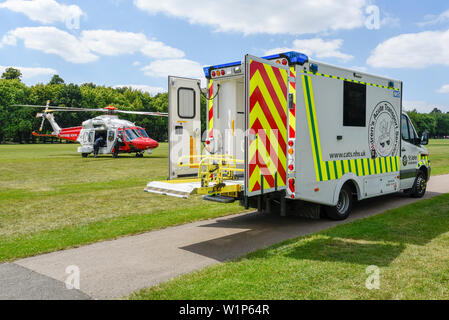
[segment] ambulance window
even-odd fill
[[[401,128],[402,139],[406,141],[409,141],[410,136],[409,133],[407,117],[404,115],[402,115]]]
[[[366,127],[366,85],[344,81],[344,115],[343,124],[344,126],[359,127]]]
[[[178,91],[178,116],[181,118],[186,118],[191,119],[195,117],[195,92],[193,89],[189,88],[179,88]]]

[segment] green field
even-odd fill
[[[144,193],[143,189],[150,180],[166,179],[168,170],[167,144],[163,144],[151,155],[138,159],[131,155],[124,155],[117,159],[107,156],[83,159],[76,151],[78,145],[70,144],[53,145],[0,145],[0,262],[113,238],[224,215],[243,211],[237,204],[227,205],[203,201],[198,195],[187,200]]]
[[[449,299],[449,194],[432,199],[423,201],[368,218],[346,224],[315,234],[284,242],[263,250],[257,251],[242,258],[179,277],[173,280],[155,287],[137,292],[127,298],[134,299],[239,299],[248,300],[273,299]],[[368,290],[365,285],[368,276],[367,271],[368,266],[375,266],[379,268],[379,290]]]
[[[0,145],[0,262],[100,241],[203,219],[226,215],[242,211],[238,204],[226,205],[207,202],[196,196],[187,200],[144,193],[143,189],[149,180],[165,179],[167,175],[168,155],[167,144],[162,144],[151,156],[147,155],[142,159],[137,159],[131,155],[125,155],[117,159],[107,156],[83,159],[76,151],[78,145],[70,144],[57,144],[53,145]],[[433,174],[449,173],[449,141],[432,141],[430,148]]]
[[[179,277],[171,281],[134,293],[128,299],[241,299],[245,300],[264,299],[449,299],[449,213],[449,195],[443,195],[436,198],[419,202],[372,217],[336,227],[316,234],[287,241],[262,250],[257,251],[242,258]],[[433,175],[449,173],[449,140],[433,140],[429,147]],[[367,277],[367,266],[377,266],[380,271],[379,290],[368,290],[365,285]]]
[[[438,175],[445,174],[449,173],[449,140],[431,140],[428,148],[429,150],[431,164],[432,170],[432,175]]]

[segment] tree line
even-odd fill
[[[435,138],[444,138],[449,136],[449,112],[445,113],[438,109],[439,108],[434,108],[429,114],[420,113],[415,110],[407,112],[418,134],[421,134],[425,132],[429,133],[430,137]]]
[[[87,83],[80,85],[65,82],[59,75],[54,75],[49,83],[27,86],[21,82],[21,73],[19,69],[9,68],[2,74],[0,81],[0,143],[10,142],[19,143],[29,142],[33,140],[32,132],[38,130],[41,120],[34,117],[39,110],[11,106],[17,104],[44,105],[49,99],[52,105],[79,108],[103,108],[111,105],[123,110],[163,112],[168,112],[168,93],[163,93],[152,96],[148,93],[130,88],[114,88],[96,85],[92,83]],[[429,132],[431,137],[442,137],[449,136],[449,113],[444,113],[435,108],[431,113],[427,114],[420,113],[415,110],[408,113],[418,133]],[[146,129],[150,136],[159,141],[168,141],[168,119],[164,118],[122,114],[120,118],[126,119]],[[79,126],[84,121],[99,115],[98,113],[82,112],[61,112],[56,114],[56,120],[61,127]],[[206,131],[206,100],[201,96],[201,107],[202,131]],[[47,123],[43,133],[50,134],[52,130]]]

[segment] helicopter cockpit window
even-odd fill
[[[145,129],[141,128],[138,129],[143,137],[148,138],[149,138],[148,134],[146,133]]]
[[[136,135],[138,137],[142,137],[142,136],[141,132],[137,129],[132,129]]]
[[[132,141],[140,137],[138,135],[137,136],[133,129],[126,129],[125,131],[127,140],[130,141]]]

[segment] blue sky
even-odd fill
[[[449,4],[445,1],[438,1],[308,0],[260,1],[240,0],[133,0],[70,1],[66,0],[0,0],[0,69],[10,66],[19,67],[24,75],[23,81],[28,84],[48,81],[55,72],[69,82],[81,84],[87,82],[110,86],[130,85],[152,93],[166,90],[168,74],[198,78],[202,77],[202,66],[238,60],[248,53],[260,56],[276,51],[291,50],[301,51],[314,59],[345,67],[356,68],[370,73],[389,76],[404,81],[404,103],[406,108],[416,107],[419,111],[430,111],[434,106],[449,112]]]

